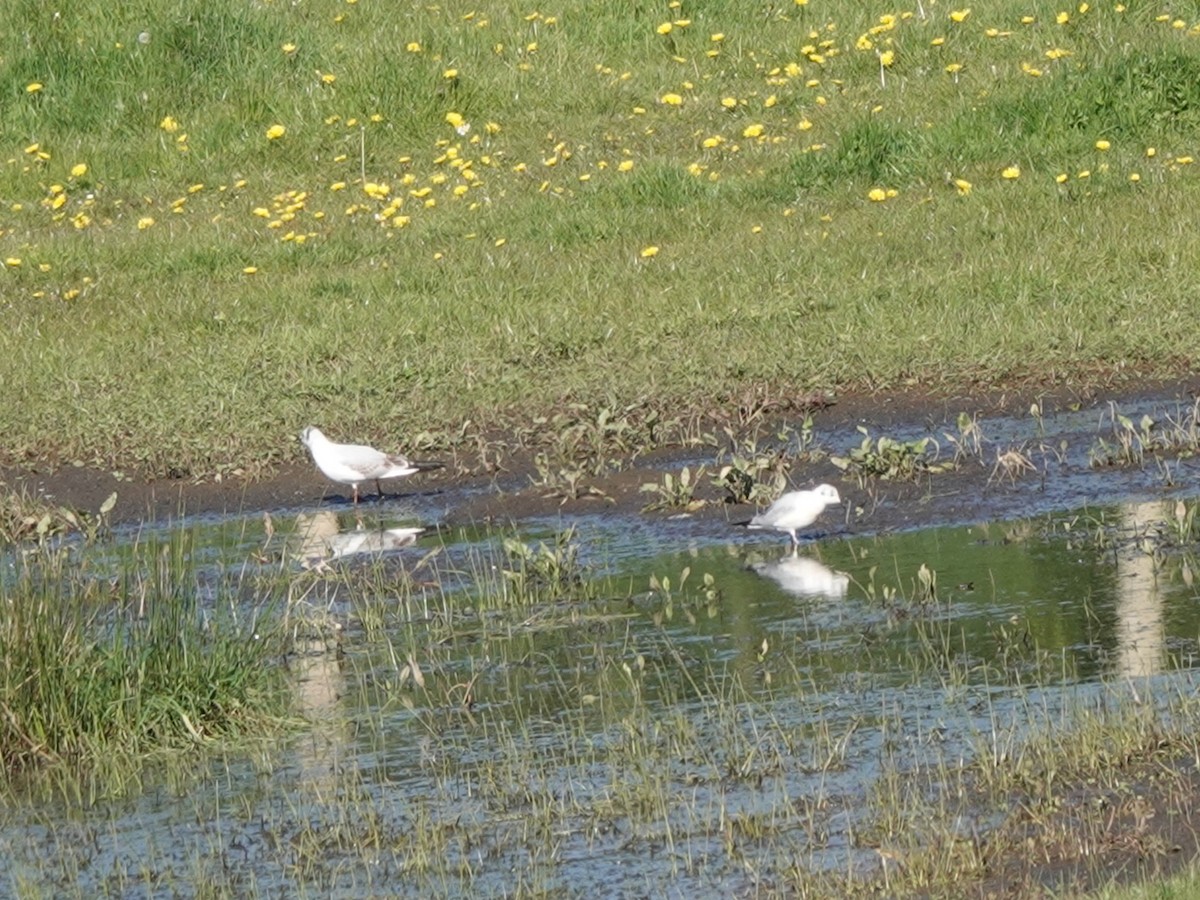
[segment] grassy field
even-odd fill
[[[815,390],[993,384],[1025,379],[1106,381],[1127,372],[1172,376],[1189,369],[1200,339],[1199,234],[1188,214],[1200,191],[1200,18],[1161,4],[994,3],[975,11],[926,0],[908,7],[838,2],[597,4],[539,8],[492,0],[469,7],[342,0],[112,4],[82,0],[62,9],[16,0],[0,46],[0,300],[1,464],[70,460],[162,477],[263,471],[302,452],[295,435],[304,424],[393,446],[444,446],[488,430],[528,428],[565,401],[587,404],[584,416],[660,417],[659,441],[691,417],[724,409],[754,391],[785,399]]]

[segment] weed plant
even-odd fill
[[[61,8],[14,0],[0,43],[0,307],[0,384],[20,401],[0,408],[0,464],[77,462],[158,476],[260,475],[303,452],[293,435],[310,422],[378,444],[421,433],[469,448],[501,428],[512,434],[582,403],[580,423],[560,422],[574,466],[549,456],[551,471],[593,471],[605,456],[691,433],[699,416],[729,422],[744,396],[769,396],[786,405],[826,390],[1117,379],[1184,372],[1200,339],[1194,267],[1200,236],[1179,210],[1194,207],[1199,193],[1200,23],[1187,13],[1136,4],[997,3],[967,11],[932,1],[893,9],[856,3],[599,5],[551,11],[491,0],[465,11],[444,5],[214,0],[191,10],[162,0],[120,5],[84,0]],[[665,412],[654,431],[614,432],[615,420],[644,405]]]

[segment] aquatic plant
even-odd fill
[[[643,512],[677,509],[693,511],[703,506],[706,501],[695,497],[695,491],[705,473],[705,466],[699,466],[694,476],[686,465],[678,474],[667,472],[663,474],[661,481],[645,483],[639,488],[640,492],[654,494],[655,498],[643,507]]]
[[[117,493],[110,494],[95,513],[53,504],[32,496],[25,490],[13,491],[0,481],[0,546],[28,541],[42,543],[49,539],[72,533],[81,534],[86,541],[94,541],[107,529],[109,516],[116,504]]]
[[[937,441],[929,436],[908,441],[903,441],[884,435],[873,440],[868,430],[860,425],[857,430],[864,435],[861,445],[850,450],[847,456],[831,456],[830,461],[841,470],[856,476],[861,486],[871,479],[894,480],[915,480],[923,475],[946,471],[954,468],[955,464],[953,460],[938,462],[939,448]]]

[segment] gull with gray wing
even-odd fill
[[[301,439],[310,452],[317,467],[326,477],[338,483],[352,485],[354,505],[359,502],[359,485],[366,481],[374,481],[380,497],[384,496],[380,483],[380,479],[404,477],[421,471],[442,468],[442,463],[415,462],[400,454],[388,454],[366,445],[338,443],[330,440],[315,426],[307,426],[301,434]]]

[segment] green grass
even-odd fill
[[[41,549],[23,555],[18,565],[0,581],[0,705],[0,781],[47,766],[72,773],[101,773],[115,785],[135,775],[149,755],[215,746],[280,730],[291,704],[280,659],[285,626],[267,604],[244,605],[229,586],[204,592],[200,585],[205,578],[191,558],[186,533],[167,544],[138,546],[116,575],[102,575],[75,559],[77,548]],[[200,599],[210,592],[214,603]]]
[[[55,13],[29,0],[10,12],[24,26],[0,36],[0,195],[0,297],[7,325],[0,337],[0,380],[21,402],[0,410],[0,463],[74,461],[176,476],[265,471],[302,452],[294,435],[305,424],[391,444],[425,431],[434,443],[528,424],[568,398],[614,409],[645,401],[681,424],[761,385],[791,397],[813,390],[1112,379],[1124,373],[1182,374],[1200,337],[1193,266],[1200,238],[1183,215],[1200,193],[1198,24],[1134,4],[1126,13],[1102,3],[1057,25],[1055,3],[997,3],[954,24],[949,7],[931,3],[871,35],[880,18],[844,1],[759,8],[739,3],[545,11],[496,0],[463,11],[424,5],[400,11],[380,2],[212,3],[197,11],[154,0],[117,9],[89,0]],[[882,80],[876,49],[896,53]],[[867,199],[874,188],[898,193],[879,203]],[[471,125],[458,135],[448,113]]]

